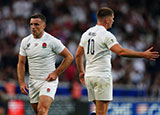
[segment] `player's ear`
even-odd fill
[[[108,18],[107,16],[104,20],[105,24],[108,24],[109,22]]]
[[[46,27],[46,23],[43,24],[43,29],[47,28]]]

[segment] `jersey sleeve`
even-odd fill
[[[25,49],[26,46],[24,38],[21,42],[20,47],[19,54],[23,56],[26,56],[26,50],[25,52],[26,47]]]
[[[119,43],[118,42],[116,38],[112,33],[108,32],[108,33],[105,37],[105,43],[109,49],[114,45]]]
[[[55,41],[53,41],[54,43],[53,42],[54,46],[53,45],[52,49],[56,54],[60,54],[64,49],[65,47],[60,40],[59,40],[55,38],[54,37]]]

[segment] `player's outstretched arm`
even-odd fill
[[[142,52],[134,51],[129,49],[123,48],[120,44],[116,44],[110,48],[110,50],[120,56],[128,57],[133,58],[145,58],[150,60],[154,60],[153,61],[158,58],[159,58],[159,52],[155,51],[150,51],[154,48],[152,47],[150,48],[144,52]]]

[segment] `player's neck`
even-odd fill
[[[45,31],[42,32],[38,35],[33,35],[35,39],[39,39],[43,36],[44,32]]]
[[[102,26],[107,29],[108,29],[108,28],[107,24],[103,23],[98,21],[97,24],[97,25]]]

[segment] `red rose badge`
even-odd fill
[[[50,88],[47,88],[47,92],[50,92]]]
[[[46,48],[47,46],[46,42],[45,44],[44,42],[42,45],[42,48]]]

